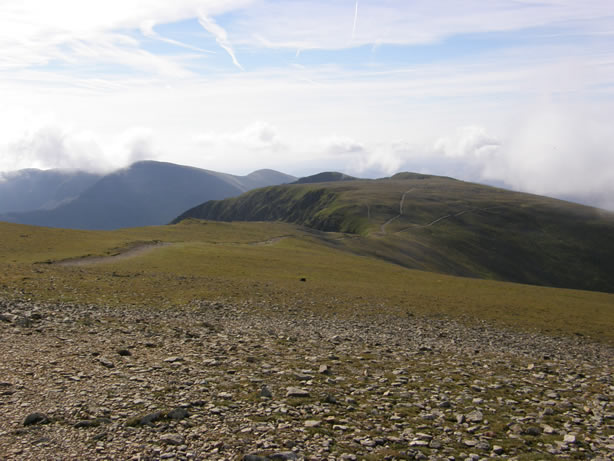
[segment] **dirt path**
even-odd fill
[[[452,217],[457,217],[467,213],[471,213],[491,210],[501,208],[500,206],[493,206],[495,207],[479,208],[475,208],[461,211],[461,212],[444,215],[426,224],[413,224],[394,233],[397,234],[413,228],[423,228],[430,227],[442,221]],[[380,235],[386,235],[387,233],[386,228],[389,224],[403,216],[403,208],[405,199],[407,194],[415,190],[415,188],[406,191],[402,194],[399,205],[399,214],[391,218],[380,226]]]
[[[452,217],[457,217],[467,213],[471,213],[483,211],[488,211],[494,209],[503,208],[500,206],[493,207],[481,208],[476,208],[459,212],[458,213],[445,215],[438,218],[427,224],[413,224],[410,226],[400,230],[396,232],[397,234],[413,228],[423,228],[430,227],[439,222]]]
[[[166,242],[155,242],[151,243],[145,243],[130,248],[117,254],[106,256],[95,256],[91,257],[75,258],[59,261],[55,264],[62,266],[88,266],[115,262],[143,255],[157,248],[168,246],[173,244]]]
[[[261,241],[252,242],[246,243],[249,245],[260,245],[258,246],[267,245],[272,245],[276,243],[289,237],[291,236],[289,235],[285,235],[287,236],[280,236],[272,238],[267,240]]]
[[[402,194],[399,205],[399,214],[390,219],[384,223],[380,226],[380,230],[381,234],[386,235],[386,228],[389,224],[403,215],[403,207],[406,195],[410,192],[411,192],[416,189],[414,188],[411,189],[406,191]]]
[[[93,256],[77,258],[73,258],[59,261],[53,264],[63,266],[89,266],[116,262],[135,257],[148,253],[158,248],[173,245],[172,243],[166,242],[153,242],[137,245],[119,253],[108,256]],[[284,239],[289,237],[289,235],[271,238],[267,240],[261,241],[234,243],[236,242],[214,242],[214,244],[219,245],[272,245]]]

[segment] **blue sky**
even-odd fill
[[[420,171],[497,184],[536,193],[571,197],[614,209],[614,135],[610,127],[614,112],[614,2],[599,0],[494,0],[488,1],[356,0],[202,0],[76,1],[6,0],[0,4],[0,124],[0,172],[29,167],[110,170],[140,159],[158,159],[240,174],[259,168],[273,168],[297,175],[333,169],[361,176],[384,176],[400,170]]]

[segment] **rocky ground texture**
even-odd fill
[[[614,349],[579,337],[556,339],[534,334],[503,331],[484,325],[468,326],[441,318],[337,317],[311,314],[295,306],[261,306],[205,301],[174,310],[43,304],[0,300],[0,459],[148,459],[281,460],[428,459],[475,460],[487,458],[530,459],[613,459],[614,447]]]

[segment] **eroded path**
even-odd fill
[[[144,255],[162,247],[166,247],[176,244],[168,242],[148,242],[133,246],[124,250],[120,250],[115,254],[104,256],[90,256],[68,259],[55,262],[54,264],[62,266],[89,266],[112,263]],[[283,235],[260,241],[240,242],[205,242],[217,245],[255,245],[260,246],[273,245],[291,236]]]
[[[454,217],[458,217],[463,215],[467,213],[488,212],[491,210],[503,208],[500,206],[493,206],[495,207],[479,208],[475,208],[461,211],[461,212],[449,214],[440,217],[426,224],[413,224],[400,230],[396,232],[397,234],[413,228],[423,228],[430,227],[444,220]]]
[[[406,195],[416,189],[414,188],[411,189],[406,191],[402,194],[400,201],[399,208],[399,214],[390,219],[384,223],[380,226],[380,232],[384,235],[386,235],[386,227],[391,223],[402,216],[403,214],[403,207]]]
[[[412,224],[398,231],[394,232],[396,234],[412,229],[430,227],[440,222],[453,217],[458,217],[468,213],[489,212],[492,210],[504,208],[501,206],[493,206],[491,207],[466,209],[457,213],[452,213],[441,216],[426,224],[417,224],[419,223]],[[386,227],[393,222],[398,219],[404,214],[403,207],[407,194],[415,190],[415,187],[404,192],[400,198],[399,209],[399,214],[389,219],[380,226],[380,235],[387,235]]]
[[[134,246],[119,253],[107,256],[97,256],[69,259],[56,262],[55,264],[62,266],[87,266],[118,262],[127,259],[143,255],[161,247],[172,245],[172,243],[164,242],[151,242]]]

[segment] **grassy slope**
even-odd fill
[[[559,334],[579,333],[614,344],[614,332],[607,326],[614,324],[614,295],[602,293],[558,289],[455,277],[407,269],[378,259],[355,255],[336,247],[339,234],[324,234],[283,223],[222,223],[187,221],[175,226],[150,227],[112,231],[75,231],[40,228],[0,223],[0,291],[4,296],[53,301],[99,303],[122,306],[141,305],[161,308],[188,303],[195,299],[226,299],[249,302],[256,306],[295,305],[327,315],[368,315],[384,311],[393,315],[448,315],[473,322],[478,319],[519,328]],[[153,240],[175,243],[131,259],[95,266],[65,267],[37,262],[94,254],[110,254],[122,247]]]
[[[367,180],[304,185],[286,185],[257,190],[229,200],[206,203],[187,212],[183,216],[230,221],[245,220],[280,220],[297,223],[323,230],[355,233],[361,238],[347,238],[342,243],[344,247],[357,253],[373,256],[408,267],[450,274],[552,286],[614,292],[614,248],[614,214],[549,198],[513,192],[441,177],[406,174],[383,180]],[[403,215],[398,217],[400,200],[404,193]],[[393,218],[390,222],[382,233],[381,225]]]

